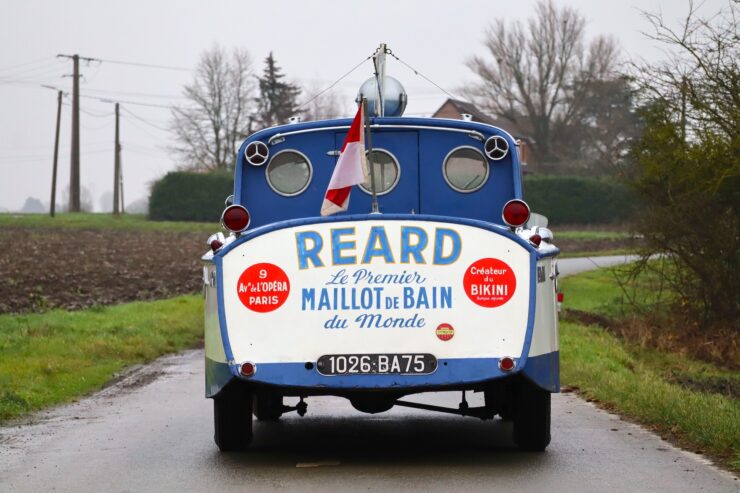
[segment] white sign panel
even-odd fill
[[[530,296],[530,252],[505,236],[472,226],[426,221],[373,221],[313,224],[272,231],[245,242],[225,255],[223,261],[223,297],[229,341],[236,361],[271,362],[300,362],[313,361],[325,354],[382,353],[430,353],[439,358],[476,358],[510,356],[519,357],[524,343]]]

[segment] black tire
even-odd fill
[[[528,381],[520,381],[514,391],[513,440],[520,449],[530,451],[544,451],[551,441],[550,427],[551,421],[551,394]]]
[[[259,391],[254,394],[253,407],[255,417],[261,421],[275,421],[279,419],[283,413],[283,398],[281,395],[268,391]]]
[[[222,452],[246,450],[252,439],[252,396],[250,392],[239,386],[225,388],[214,400],[214,441]]]

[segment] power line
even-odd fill
[[[302,108],[310,103],[331,89],[357,69],[364,63],[371,58],[372,58],[372,54],[366,58],[359,63],[343,75],[336,80],[330,85],[315,95],[305,102],[298,106],[298,109]]]
[[[157,104],[126,100],[107,98],[97,96],[87,95],[80,95],[81,98],[84,98],[96,100],[107,103],[116,103],[129,104],[137,106],[151,107],[168,109],[172,109],[174,107],[171,105],[161,105]]]
[[[130,115],[140,121],[156,129],[169,132],[169,129],[162,127],[159,126],[149,121],[133,112],[125,107],[122,107],[123,110]]]
[[[60,72],[64,69],[55,62],[54,66],[49,65],[30,68],[18,71],[14,71],[0,74],[0,78],[17,78],[40,77],[48,75],[56,72]]]
[[[5,67],[0,68],[0,72],[2,72],[16,69],[17,68],[24,67],[30,65],[39,64],[46,61],[53,60],[53,57],[47,57],[49,56],[23,63]]]
[[[81,107],[80,106],[80,111],[90,116],[99,118],[103,118],[108,117],[114,115],[114,113],[113,112],[105,113],[98,113],[92,112]],[[64,106],[72,106],[69,104],[65,103]],[[69,96],[65,96],[66,99],[70,99]]]
[[[183,67],[173,66],[154,64],[135,62],[117,60],[105,59],[101,59],[98,61],[109,63],[122,65],[135,66],[147,68],[160,69],[177,71],[192,72],[194,69]]]
[[[87,93],[100,93],[109,94],[124,95],[145,97],[149,98],[172,99],[187,99],[186,97],[178,95],[179,96],[165,94],[147,93],[143,92],[127,91],[111,90],[105,89],[87,88],[86,86],[85,91]]]
[[[0,85],[11,85],[32,86],[36,86],[37,88],[47,83],[45,82],[40,80],[24,79],[4,79],[0,77]],[[50,81],[48,84],[53,84]]]
[[[459,97],[455,96],[449,92],[417,70],[409,65],[409,64],[402,60],[390,50],[386,52],[404,65],[409,69],[414,72],[415,75],[419,76],[436,87],[443,92],[453,99],[460,99]]]
[[[159,141],[162,138],[155,135],[145,128],[137,123],[133,120],[127,117],[126,120],[127,121],[135,127],[141,131],[155,140]]]
[[[6,160],[0,160],[0,164],[28,163],[33,162],[49,161],[50,157],[48,156],[43,158],[30,158],[32,159],[25,158],[21,158],[17,159],[13,158],[9,158]],[[90,151],[82,152],[81,155],[89,155],[113,152],[113,149],[105,149],[107,150]]]

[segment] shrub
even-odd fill
[[[224,172],[217,172],[203,173],[179,171],[169,173],[154,183],[149,200],[149,218],[155,220],[188,221],[218,221],[224,207],[224,199],[233,192],[233,174]]]
[[[740,45],[737,34],[740,30],[740,3],[729,1],[727,7],[712,15],[700,17],[693,6],[678,26],[667,25],[660,14],[647,14],[654,31],[649,37],[658,41],[670,56],[664,61],[641,69],[635,77],[643,104],[639,113],[643,129],[642,135],[632,142],[626,177],[630,187],[646,206],[636,222],[636,230],[644,234],[646,247],[640,267],[651,268],[650,255],[661,254],[671,267],[659,272],[660,277],[676,295],[674,311],[678,324],[701,333],[712,331],[729,334],[724,337],[727,344],[736,344],[740,311],[740,178],[740,64]]]
[[[626,187],[618,182],[604,179],[551,175],[527,175],[524,180],[525,199],[533,211],[547,216],[552,224],[602,224],[624,222],[629,220],[634,210],[634,201]]]

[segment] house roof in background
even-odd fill
[[[530,139],[529,135],[525,133],[515,124],[508,120],[493,117],[482,110],[472,103],[456,99],[448,98],[432,116],[433,117],[462,119],[462,114],[470,114],[473,121],[492,125],[503,129],[513,134],[518,138]],[[450,107],[455,108],[452,112]]]

